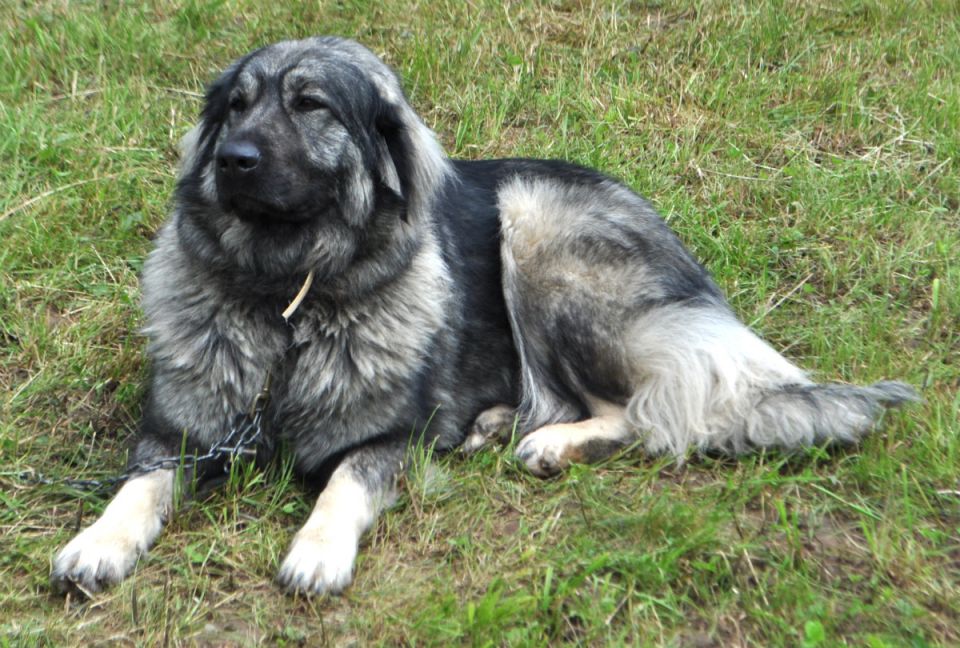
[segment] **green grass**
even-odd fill
[[[255,2],[12,2],[0,7],[0,592],[0,645],[148,645],[585,644],[926,646],[960,644],[960,142],[960,5],[951,0],[800,2],[459,2],[287,2],[265,9]],[[105,505],[100,497],[22,483],[15,474],[33,469],[54,477],[94,477],[118,471],[138,415],[144,371],[137,279],[152,234],[165,217],[174,180],[177,141],[197,117],[202,87],[232,58],[266,42],[320,32],[354,36],[380,53],[403,74],[411,98],[452,155],[562,157],[601,168],[646,194],[718,278],[739,314],[779,348],[824,379],[863,382],[897,376],[923,388],[924,404],[887,416],[885,428],[853,451],[757,456],[736,463],[694,458],[683,466],[632,454],[546,482],[528,476],[505,450],[444,459],[406,479],[399,502],[365,539],[353,586],[342,598],[296,599],[281,594],[271,581],[287,543],[310,507],[309,496],[288,475],[238,471],[225,490],[185,504],[131,579],[90,603],[63,602],[46,585],[51,555],[72,536],[81,509],[86,523]]]

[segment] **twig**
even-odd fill
[[[915,191],[927,183],[928,180],[934,175],[943,169],[943,167],[952,162],[952,158],[947,158],[926,175],[916,186],[913,191]]]
[[[770,604],[762,587],[760,587],[760,580],[754,566],[749,554],[745,548],[743,548],[743,553],[749,569],[760,592],[762,598],[766,607],[769,608]]]
[[[705,169],[699,166],[696,162],[692,162],[692,165],[700,178],[703,178],[704,174],[708,173],[712,175],[728,178],[747,181],[758,182],[771,182],[776,180],[779,172],[769,177],[749,176],[729,173],[718,171],[708,168]]]
[[[605,625],[609,626],[616,616],[618,615],[625,605],[627,603],[628,597],[624,596],[618,604],[612,613],[607,617],[605,621]]]
[[[289,322],[289,319],[294,313],[300,305],[306,296],[312,284],[314,277],[314,271],[310,269],[303,284],[299,291],[287,308],[283,311],[282,316],[285,321]]]
[[[578,484],[574,481],[572,484],[572,489],[579,504],[580,512],[586,527],[588,528],[592,528],[592,526],[586,512],[586,506],[582,496],[579,490]]]
[[[812,278],[814,273],[811,272],[781,298],[757,317],[750,323],[750,327],[754,327],[768,315],[785,301],[799,290]]]
[[[36,203],[55,194],[80,186],[106,180],[114,179],[120,176],[120,172],[104,176],[82,180],[57,187],[46,191],[25,201],[19,205],[8,210],[0,215],[0,223],[12,215],[19,212]]]
[[[166,92],[174,94],[179,94],[190,97],[204,99],[204,93],[179,88],[171,87],[147,85],[147,87],[150,89]]]
[[[77,92],[74,87],[71,93],[65,94],[53,95],[49,97],[49,101],[59,101],[67,99],[74,100],[81,97],[85,97],[95,95],[104,91],[99,88],[81,91]]]
[[[49,101],[75,100],[79,98],[91,96],[103,93],[105,88],[94,88],[86,90],[77,91],[75,85],[72,85],[70,93],[51,95]],[[147,88],[153,90],[174,94],[178,94],[194,98],[204,99],[204,94],[199,92],[183,89],[171,87],[148,85]]]

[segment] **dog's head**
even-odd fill
[[[210,86],[199,125],[184,139],[181,178],[178,190],[178,229],[186,245],[206,261],[235,267],[267,277],[288,275],[313,269],[322,277],[334,277],[346,271],[357,258],[365,255],[371,238],[384,242],[391,231],[417,227],[427,216],[428,205],[449,165],[431,133],[408,104],[395,74],[369,50],[352,41],[328,37],[276,43],[237,60]]]

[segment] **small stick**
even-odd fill
[[[25,209],[31,205],[55,194],[80,186],[88,184],[118,178],[121,174],[115,173],[104,176],[82,180],[57,187],[39,194],[0,214],[0,222],[14,214]]]
[[[289,319],[295,312],[301,304],[309,290],[312,284],[314,276],[314,271],[310,270],[302,286],[297,294],[287,308],[283,311],[282,316],[285,321],[289,324]]]
[[[795,286],[776,302],[757,317],[749,324],[750,327],[754,327],[768,315],[782,304],[795,293],[803,287],[815,274],[811,272],[805,277]]]

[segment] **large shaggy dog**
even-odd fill
[[[816,384],[735,318],[716,285],[644,199],[598,172],[561,162],[532,160],[450,161],[405,98],[395,74],[371,52],[348,39],[316,38],[268,46],[234,62],[210,88],[199,125],[187,136],[173,214],[161,231],[143,272],[143,294],[152,382],[131,464],[179,453],[184,437],[190,452],[202,452],[220,439],[236,413],[246,409],[272,373],[267,438],[290,446],[302,474],[324,476],[325,488],[279,569],[280,584],[310,594],[342,590],[350,581],[359,538],[389,501],[411,439],[444,449],[481,446],[519,418],[517,456],[537,475],[551,475],[572,462],[597,461],[630,444],[681,457],[690,449],[732,452],[859,439],[887,407],[915,397],[907,385],[886,381],[867,387]],[[165,468],[130,478],[96,522],[73,539],[53,560],[53,583],[93,591],[124,578],[155,539],[171,508],[175,472]],[[289,323],[279,315],[311,274],[313,283]]]

